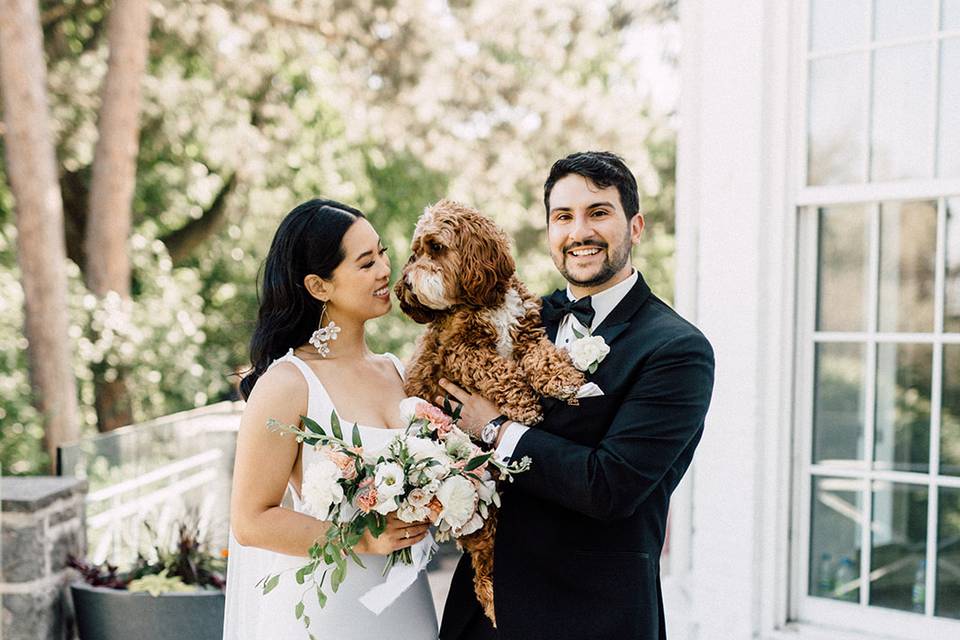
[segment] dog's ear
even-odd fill
[[[495,224],[478,213],[477,217],[461,237],[459,249],[460,255],[459,281],[461,288],[460,300],[466,304],[481,307],[492,307],[502,302],[508,284],[515,271],[515,264],[509,250],[509,243],[506,236]]]
[[[402,312],[419,324],[429,324],[435,320],[440,316],[441,312],[422,305],[407,285],[403,276],[401,276],[396,283],[394,287],[394,292],[398,300]]]

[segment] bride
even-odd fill
[[[401,365],[394,356],[372,354],[365,343],[364,323],[390,310],[390,264],[379,236],[360,211],[333,201],[313,199],[294,208],[279,225],[265,263],[258,319],[251,342],[252,371],[241,380],[241,392],[247,400],[237,440],[231,508],[231,533],[223,640],[308,638],[308,631],[293,611],[302,596],[312,635],[319,639],[437,639],[437,620],[426,574],[420,571],[412,585],[377,615],[361,603],[362,595],[385,580],[381,574],[388,553],[406,547],[431,545],[427,523],[404,523],[391,514],[385,531],[376,539],[367,532],[357,548],[366,569],[351,563],[345,581],[321,609],[315,593],[296,583],[293,572],[303,565],[313,542],[324,535],[329,525],[304,514],[299,493],[304,469],[317,452],[266,428],[269,418],[296,425],[303,414],[326,426],[333,410],[344,425],[358,424],[365,447],[376,446],[391,437],[390,429],[404,428],[398,405],[404,397]],[[265,596],[255,585],[262,577],[285,571],[278,586]]]

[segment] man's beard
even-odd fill
[[[592,277],[586,280],[578,280],[566,269],[567,252],[581,245],[581,243],[563,249],[561,262],[557,267],[565,279],[571,284],[582,287],[589,287],[598,286],[608,281],[623,269],[630,259],[630,252],[632,244],[629,240],[620,244],[613,252],[609,252],[609,246],[605,243],[582,243],[583,246],[598,246],[607,252],[599,271]]]

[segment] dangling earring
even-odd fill
[[[319,327],[311,336],[309,343],[316,348],[321,358],[325,358],[329,356],[330,352],[329,341],[336,340],[341,329],[331,319],[328,325],[323,326],[323,320],[326,310],[326,303],[324,302],[321,310]]]

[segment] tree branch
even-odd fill
[[[163,236],[161,240],[166,246],[174,265],[180,265],[187,259],[198,246],[222,227],[226,219],[226,200],[237,184],[237,176],[234,172],[227,179],[209,206],[199,218],[193,219],[181,227]]]

